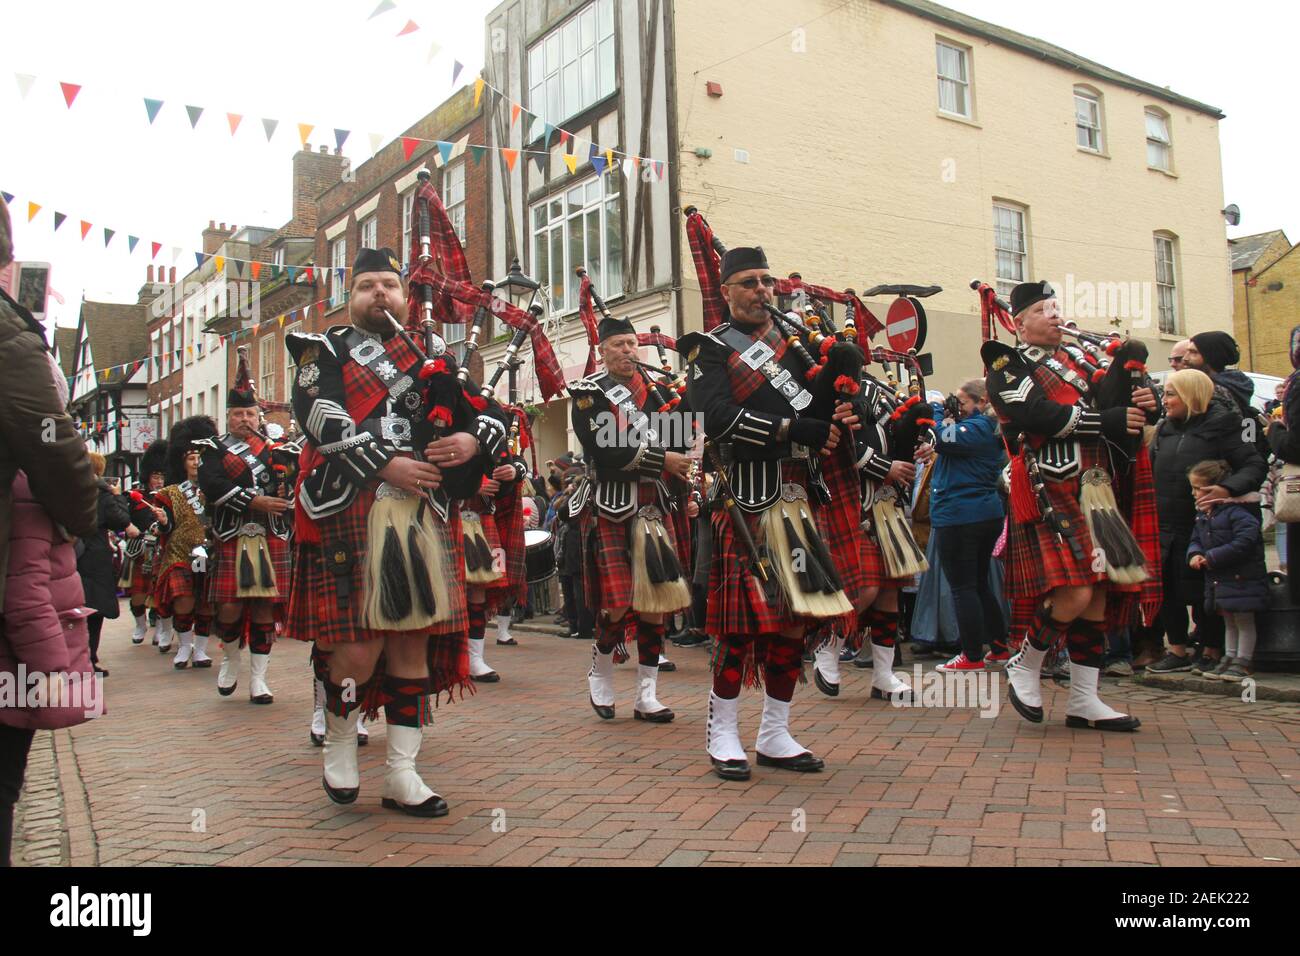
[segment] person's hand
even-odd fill
[[[480,490],[481,493],[495,496],[499,491],[501,486],[499,481],[492,479],[485,479],[482,483]]]
[[[1132,435],[1140,435],[1146,423],[1146,413],[1140,408],[1129,405],[1126,409],[1126,416],[1127,432]]]
[[[861,427],[859,418],[855,413],[852,405],[847,402],[840,402],[836,404],[833,416],[833,421],[841,423],[841,427],[851,430],[856,430]]]
[[[691,462],[688,456],[682,453],[669,451],[665,454],[664,472],[669,475],[685,481],[689,475]]]
[[[791,442],[815,449],[820,449],[824,447],[828,439],[828,433],[836,427],[831,423],[811,418],[798,418],[789,425],[788,437]]]
[[[288,510],[292,506],[288,499],[259,495],[252,499],[249,506],[252,510],[256,510],[268,514],[280,514]]]
[[[108,481],[108,486],[111,493],[115,495],[119,495],[122,493],[120,481],[114,481]]]
[[[128,524],[125,530],[125,534],[128,539],[133,539],[140,536],[141,532],[134,524]]]
[[[1157,410],[1158,405],[1154,391],[1150,387],[1135,388],[1132,393],[1132,401],[1135,406],[1145,412],[1153,412]]]
[[[915,479],[916,473],[916,469],[913,463],[900,460],[895,460],[891,465],[889,472],[886,478],[886,483],[904,482],[910,485]]]
[[[1189,566],[1194,570],[1200,571],[1206,567],[1208,562],[1204,555],[1198,554],[1192,557],[1189,561]]]
[[[475,436],[465,432],[457,432],[439,439],[429,444],[425,451],[425,456],[428,461],[440,468],[454,467],[465,464],[480,452],[479,442]]]
[[[1230,498],[1231,494],[1228,489],[1220,485],[1214,485],[1194,490],[1194,494],[1198,505],[1206,505],[1205,510],[1209,510],[1209,506],[1212,502],[1224,499]]]
[[[842,433],[839,425],[832,423],[824,445],[822,447],[820,452],[824,455],[828,455],[834,451],[838,446],[840,438]]]
[[[155,506],[151,508],[157,521],[161,526],[166,527],[169,523],[167,513],[163,508]]]
[[[927,462],[934,456],[935,452],[934,445],[930,443],[923,443],[918,445],[914,454],[914,460],[920,462]]]
[[[687,503],[686,512],[687,517],[692,519],[697,517],[700,511],[698,502],[692,499]]]
[[[378,477],[390,485],[418,495],[427,489],[437,489],[441,483],[441,470],[436,465],[405,457],[391,459],[378,473]]]
[[[496,467],[491,474],[491,479],[497,482],[513,481],[516,477],[516,470],[513,465],[503,464]]]

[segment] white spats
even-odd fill
[[[160,652],[169,651],[175,634],[172,623],[172,618],[160,618],[156,631],[157,641]]]
[[[833,685],[837,685],[841,682],[840,667],[840,655],[843,649],[845,639],[841,636],[833,636],[814,652],[814,665],[818,672],[827,683]]]
[[[330,713],[324,714],[324,778],[331,788],[353,790],[359,788],[359,772],[357,758],[357,737],[356,728],[360,713],[359,709],[351,712],[346,718]]]
[[[132,644],[142,644],[148,630],[147,615],[142,615],[135,618],[131,638]]]
[[[1041,677],[1042,664],[1046,654],[1046,649],[1035,649],[1026,638],[1019,652],[1011,658],[1006,667],[1005,672],[1010,687],[1022,703],[1032,708],[1042,708]]]
[[[496,618],[497,634],[496,638],[499,643],[509,643],[512,639],[509,629],[511,618],[511,614],[498,614]]]
[[[747,759],[745,751],[738,734],[738,713],[739,697],[728,700],[719,697],[711,691],[709,699],[709,711],[706,732],[707,751],[712,758],[725,761]]]
[[[591,700],[594,704],[604,707],[611,707],[615,705],[614,670],[613,653],[601,653],[595,644],[593,644],[592,655],[593,662],[588,677]]]
[[[178,669],[182,669],[188,666],[193,656],[194,648],[194,632],[191,630],[179,634],[179,644],[178,649],[173,661],[174,666]]]
[[[208,635],[195,635],[193,639],[193,649],[191,661],[195,666],[211,662],[211,658],[207,653]]]
[[[1070,662],[1070,685],[1067,709],[1067,717],[1081,718],[1088,721],[1125,720],[1129,715],[1118,712],[1100,700],[1098,695],[1099,669]]]
[[[668,709],[656,699],[658,670],[657,666],[638,665],[637,672],[638,677],[637,694],[634,709],[642,714],[652,714],[661,712]]]
[[[783,702],[765,695],[764,704],[760,726],[756,742],[756,752],[764,756],[775,758],[794,757],[809,751],[798,744],[790,734],[788,727],[789,722],[790,702]]]
[[[382,796],[407,806],[419,806],[436,794],[428,788],[415,770],[415,761],[419,753],[422,737],[422,729],[389,723],[387,727],[387,770]],[[353,752],[355,756],[355,734]]]
[[[895,651],[894,647],[886,647],[871,644],[873,663],[871,688],[878,690],[883,694],[888,695],[907,693],[911,691],[911,686],[898,678],[893,670],[893,666]]]
[[[258,702],[269,701],[273,696],[266,680],[269,665],[270,655],[266,654],[250,653],[250,699]]]
[[[470,675],[472,679],[496,673],[485,663],[484,652],[485,639],[481,638],[475,639],[468,639],[470,663]]]
[[[237,683],[240,665],[241,651],[238,640],[227,642],[221,642],[223,653],[223,660],[218,672],[217,682],[218,690],[226,695],[233,691]]]
[[[310,730],[311,735],[323,736],[326,730],[325,715],[325,707],[326,703],[324,683],[318,679],[313,679],[314,692],[313,711]]]

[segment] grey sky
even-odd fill
[[[8,8],[6,74],[0,76],[0,188],[17,195],[12,210],[17,258],[53,262],[53,285],[68,301],[51,309],[59,325],[75,324],[80,296],[130,302],[145,276],[151,240],[165,243],[156,262],[172,265],[170,246],[184,247],[177,274],[193,268],[192,250],[208,220],[279,227],[290,215],[290,156],[298,147],[297,123],[313,123],[312,145],[334,144],[334,127],[352,130],[343,151],[358,164],[370,156],[369,132],[390,139],[450,94],[453,58],[465,63],[462,84],[482,67],[484,16],[497,0],[403,1],[397,9],[367,22],[378,0],[165,2],[47,0]],[[1291,2],[1260,2],[1237,14],[1217,4],[1097,0],[1085,5],[1031,0],[951,0],[950,7],[1052,42],[1119,70],[1216,106],[1228,114],[1220,127],[1226,198],[1243,209],[1238,236],[1280,227],[1300,241],[1300,197],[1287,168],[1300,143],[1300,129],[1278,114],[1280,91],[1288,88],[1291,45],[1300,14]],[[59,80],[84,84],[71,111],[64,106]],[[36,74],[37,82],[24,102],[12,73]],[[143,97],[165,100],[154,126],[147,122]],[[271,144],[266,143],[261,118],[281,120]],[[706,0],[744,16],[744,0]],[[205,107],[196,130],[191,130],[185,105]],[[230,135],[226,112],[245,115],[236,137]],[[27,222],[28,199],[44,206],[31,226]],[[421,26],[412,36],[395,37],[409,18]],[[56,235],[51,229],[55,209],[69,216]],[[105,251],[102,226],[118,231]],[[429,45],[436,39],[443,51],[428,62]],[[95,226],[83,243],[80,218]],[[128,257],[128,233],[142,241]]]

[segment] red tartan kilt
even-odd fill
[[[128,595],[149,594],[153,587],[153,575],[144,573],[146,557],[143,553],[132,560],[130,584],[128,590]]]
[[[368,516],[374,501],[373,491],[364,490],[346,511],[316,520],[322,543],[318,545],[301,541],[296,545],[295,571],[285,623],[285,636],[322,645],[376,640],[392,636],[421,636],[425,634],[464,634],[468,628],[465,575],[459,510],[453,506],[446,528],[446,555],[455,579],[448,581],[452,617],[428,630],[405,632],[365,628],[358,623],[364,601]],[[344,607],[339,607],[337,577],[325,567],[322,550],[335,542],[344,543],[355,557],[350,580],[350,594]]]
[[[1038,599],[1058,587],[1076,587],[1089,586],[1107,580],[1104,572],[1093,571],[1093,544],[1078,501],[1078,483],[1076,479],[1068,482],[1046,482],[1044,488],[1053,508],[1073,526],[1081,557],[1076,558],[1069,545],[1048,528],[1043,520],[1023,524],[1010,517],[1006,557],[1005,591],[1008,597]]]
[[[842,453],[821,458],[824,479],[831,494],[831,503],[823,505],[816,504],[813,511],[818,532],[834,560],[846,597],[857,606],[864,597],[864,590],[874,584],[868,578],[868,567],[862,562],[866,535],[860,526],[861,492],[857,476]]]
[[[584,543],[584,587],[589,607],[597,614],[601,611],[632,607],[634,584],[631,560],[632,553],[630,535],[636,514],[621,522],[615,522],[599,514],[593,498],[580,518],[581,539]],[[652,482],[638,482],[638,506],[657,504],[657,490]],[[675,527],[670,514],[664,521],[665,531],[684,571],[687,565],[681,561],[682,549],[679,545]]]
[[[164,570],[156,579],[153,596],[155,606],[163,617],[170,617],[175,601],[180,598],[195,596],[193,572],[187,562],[179,562]]]
[[[913,576],[889,577],[883,555],[877,542],[868,533],[862,532],[859,554],[859,561],[863,569],[866,588],[899,589],[910,586],[913,582]]]
[[[213,604],[238,603],[250,599],[238,598],[238,534],[228,540],[219,542],[215,554],[215,569],[209,564],[206,599]],[[289,544],[273,535],[267,535],[267,541],[279,593],[279,597],[272,599],[276,605],[282,606],[287,603],[292,571],[292,556]]]

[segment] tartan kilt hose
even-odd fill
[[[579,524],[584,557],[583,584],[588,606],[597,617],[602,610],[632,609],[634,585],[630,534],[635,520],[635,509],[623,522],[615,522],[599,513],[593,499],[581,515]],[[684,572],[690,562],[682,560],[683,550],[670,512],[663,520],[665,532]],[[657,489],[652,482],[638,482],[638,507],[658,503]]]
[[[250,600],[267,600],[242,598],[238,596],[238,534],[228,540],[218,542],[207,575],[207,600],[213,604],[240,603]],[[290,544],[268,533],[266,539],[279,594],[273,601],[275,605],[283,607],[287,603],[292,571],[292,554]]]
[[[162,617],[171,617],[175,600],[180,598],[195,597],[194,574],[187,562],[179,562],[159,572],[152,595],[155,606]]]
[[[362,627],[359,623],[364,605],[368,524],[369,514],[374,502],[374,490],[363,489],[347,510],[314,521],[322,543],[318,545],[299,539],[296,545],[294,575],[285,624],[285,637],[324,645],[377,640],[393,635],[418,636],[429,634],[464,634],[468,628],[465,575],[459,509],[453,506],[447,524],[442,527],[435,515],[432,523],[440,528],[447,560],[450,565],[448,585],[450,618],[427,629],[411,631],[393,631]],[[341,607],[339,599],[338,577],[326,567],[324,556],[336,542],[346,546],[354,559],[348,582],[349,593]]]

